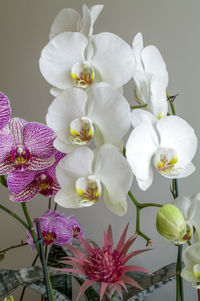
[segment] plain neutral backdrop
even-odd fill
[[[200,103],[200,20],[199,16],[200,6],[200,0],[167,0],[117,0],[91,1],[84,1],[89,6],[100,3],[104,4],[104,8],[94,27],[94,33],[107,31],[117,34],[131,44],[136,33],[142,32],[145,45],[153,44],[159,48],[167,65],[169,73],[169,84],[168,91],[171,95],[179,93],[175,104],[178,115],[184,118],[195,128],[197,136],[200,137],[199,117]],[[44,123],[47,109],[53,99],[49,92],[50,87],[41,75],[38,64],[41,50],[48,41],[50,27],[57,13],[64,7],[70,7],[81,11],[83,0],[0,0],[0,89],[9,97],[12,107],[12,116],[18,116],[30,121],[36,121]],[[87,209],[71,210],[61,208],[59,210],[67,215],[75,215],[83,226],[86,236],[100,243],[103,238],[103,230],[107,228],[108,224],[112,224],[116,241],[127,223],[130,222],[129,236],[135,231],[135,208],[128,198],[128,210],[125,217],[119,217],[109,212],[102,201]],[[143,209],[142,216],[142,229],[154,242],[154,249],[146,254],[141,254],[134,259],[134,264],[141,266],[153,272],[163,266],[176,260],[176,247],[163,240],[155,230],[156,208]],[[133,184],[133,192],[138,200],[165,203],[170,203],[172,199],[169,189],[170,181],[156,174],[152,187],[145,192],[140,191],[135,180]],[[26,240],[26,234],[22,226],[5,213],[0,211],[0,250],[20,242],[21,239]],[[7,252],[4,262],[0,262],[0,268],[18,269],[23,267],[30,266],[35,255],[28,246]],[[194,160],[197,170],[193,175],[180,181],[179,185],[180,195],[189,195],[200,191],[200,155],[198,151]],[[175,300],[175,281],[161,288],[146,299],[149,301],[161,301]],[[40,216],[44,213],[47,207],[47,199],[39,195],[28,204],[32,218]],[[8,198],[7,190],[0,186],[1,192],[0,202],[22,215],[21,207],[11,202]],[[190,283],[185,283],[185,300],[190,301],[196,300],[196,291],[192,288]],[[24,300],[31,301],[40,300],[40,296],[31,291],[27,290]],[[135,248],[144,248],[146,242],[139,237],[135,244]],[[132,103],[132,90],[130,86],[125,89],[125,96]],[[14,295],[15,301],[19,300],[21,288]]]

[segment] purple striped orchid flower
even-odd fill
[[[0,131],[2,131],[8,123],[10,118],[11,112],[10,103],[8,98],[1,92],[0,93]]]
[[[25,202],[31,199],[38,193],[39,193],[45,196],[50,197],[54,196],[60,188],[56,178],[55,169],[60,159],[67,155],[57,151],[55,155],[55,163],[51,166],[45,169],[39,171],[35,171],[27,169],[28,170],[22,171],[16,170],[8,174],[8,187],[10,191],[10,199],[15,202]]]
[[[53,142],[55,138],[54,132],[51,129],[44,125],[36,122],[28,122],[20,118],[15,117],[10,120],[9,125],[9,133],[0,133],[0,175],[9,173],[14,170],[18,170],[22,171],[27,170],[41,170],[47,168],[53,164],[55,160],[55,150],[53,146]]]
[[[47,210],[45,214],[41,217],[35,219],[33,225],[36,233],[37,233],[36,228],[36,221],[39,220],[44,244],[49,245],[54,244],[59,246],[72,244],[73,235],[74,231],[73,226],[75,224],[79,227],[80,231],[79,232],[79,236],[84,238],[83,231],[82,227],[81,226],[75,218],[74,216],[67,217],[57,211]],[[32,237],[29,231],[27,231],[28,235],[28,239],[27,241],[31,246],[33,250],[35,247]]]

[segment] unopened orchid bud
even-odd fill
[[[9,297],[4,298],[4,301],[14,301],[14,298],[11,296]]]
[[[182,213],[181,212],[176,206],[171,204],[167,204],[160,208],[157,213],[157,217],[156,226],[159,233],[165,238],[170,241],[175,243],[176,244],[181,244],[190,239],[184,238],[187,237],[187,226]]]

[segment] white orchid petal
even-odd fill
[[[143,38],[141,33],[139,33],[134,37],[132,45],[134,58],[135,58],[136,66],[137,70],[143,70],[143,66],[141,60],[141,53],[143,49]]]
[[[76,32],[77,30],[77,25],[79,21],[80,17],[79,13],[75,10],[70,8],[63,8],[56,17],[51,27],[49,38],[50,40],[56,36],[57,35],[64,32]]]
[[[166,65],[158,49],[154,46],[150,45],[150,46],[145,47],[142,52],[141,55],[142,63],[143,61],[145,71],[150,73],[153,74],[160,74],[165,72],[166,74]]]
[[[133,74],[134,68],[135,66],[132,50],[129,45],[115,34],[104,32],[106,33],[101,33],[93,36],[92,39],[94,46],[95,50],[94,55],[92,59],[92,63],[99,72],[102,78],[102,81],[107,82],[114,88],[118,88],[122,86],[129,81]]]
[[[200,242],[198,242],[186,248],[183,253],[183,259],[184,263],[187,268],[192,270],[194,265],[200,263],[200,255],[199,257],[200,251]]]
[[[118,216],[122,216],[126,214],[127,208],[127,204],[126,200],[121,200],[123,201],[116,203],[115,201],[114,203],[112,202],[111,201],[109,193],[104,184],[104,201],[108,209],[112,212],[118,215]]]
[[[87,45],[88,40],[85,36],[80,33],[76,32],[65,32],[58,35],[49,42],[43,49],[41,53],[40,61],[39,62],[40,66],[40,70],[45,79],[51,84],[57,88],[61,89],[65,89],[73,85],[70,72],[71,67],[76,63],[84,61],[84,51]]]
[[[193,216],[193,212],[191,210],[193,206],[191,205],[193,205],[189,197],[179,197],[177,198],[176,198],[173,204],[179,208],[183,214],[185,220],[191,220],[192,216]]]
[[[53,87],[50,89],[50,93],[52,96],[56,96],[55,97],[59,95],[63,90]]]
[[[186,267],[185,266],[181,272],[181,277],[182,277],[186,280],[192,282],[196,282],[197,280],[195,276],[194,275],[192,270]]]
[[[86,92],[80,89],[74,88],[69,88],[64,91],[56,97],[48,109],[48,113],[46,117],[47,125],[54,130],[56,134],[63,130],[67,130],[71,121],[77,118],[79,118],[85,116],[85,107],[87,99],[87,95]],[[67,131],[66,132],[66,137],[67,135]]]
[[[80,208],[80,207],[77,201],[76,202],[77,196],[77,194],[71,195],[66,195],[66,194],[63,190],[59,190],[61,191],[58,191],[55,197],[55,202],[60,206],[66,208]]]
[[[69,154],[65,157],[59,162],[59,166],[64,169],[67,173],[74,177],[88,176],[88,175],[92,174],[92,168],[91,170],[92,163],[94,156],[92,150],[86,147],[79,147],[71,153]]]
[[[152,77],[150,89],[151,89],[151,97],[150,102],[148,106],[149,111],[153,113],[158,119],[160,119],[166,116],[168,111],[168,104],[166,96],[166,87],[163,81],[160,77],[154,76]]]
[[[129,190],[131,186],[133,177],[131,169],[127,161],[118,150],[117,148],[112,145],[104,144],[100,149],[97,155],[94,169],[94,173],[107,189],[107,200],[109,197],[110,203],[120,203],[124,201]]]
[[[71,152],[77,148],[77,146],[73,144],[71,144],[69,140],[67,141],[63,139],[58,138],[60,137],[55,137],[57,138],[55,139],[53,144],[55,148],[61,152],[65,153],[67,154]]]
[[[108,143],[116,145],[120,145],[119,144],[130,128],[131,122],[130,106],[126,100],[121,94],[109,87],[96,87],[90,90],[88,102],[88,112],[87,116],[93,121],[100,131],[103,139],[103,143]]]
[[[126,148],[126,153],[127,159],[132,169],[135,176],[141,180],[149,180],[150,176],[150,169],[151,159],[157,149],[157,145],[155,143],[155,139],[154,139],[156,134],[154,129],[150,122],[143,122],[135,128],[132,132],[128,139],[127,145]]]
[[[148,179],[144,180],[137,178],[136,178],[138,185],[139,186],[141,190],[145,191],[152,185],[153,179],[153,171],[151,165],[149,168],[149,175]]]
[[[190,163],[186,165],[183,167],[176,167],[176,164],[175,166],[170,172],[169,174],[165,173],[162,173],[163,176],[170,179],[175,179],[175,178],[179,179],[180,178],[184,178],[189,176],[195,171],[195,167],[190,161]]]
[[[157,118],[151,113],[147,111],[140,109],[134,109],[132,112],[131,118],[133,127],[135,127],[139,125],[143,122],[150,122],[153,126],[157,122]]]
[[[96,20],[101,12],[104,6],[105,5],[94,5],[90,7],[91,17],[92,15],[92,19],[93,25],[96,21]]]
[[[160,135],[160,146],[166,148],[171,148],[176,150],[178,158],[178,165],[183,167],[189,163],[193,158],[196,152],[197,146],[197,138],[193,129],[185,120],[177,116],[170,116],[163,118],[157,122],[157,129]]]
[[[79,27],[80,32],[86,36],[88,36],[92,35],[93,31],[93,26],[92,19],[90,11],[86,5],[84,3],[82,8],[83,12],[83,17],[82,17],[80,22]]]

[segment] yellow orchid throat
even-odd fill
[[[77,200],[81,208],[82,207],[86,207],[90,206],[94,204],[100,199],[101,193],[101,186],[100,182],[96,177],[92,175],[93,176],[83,177],[79,178],[76,182],[75,187],[77,195],[78,195]]]

